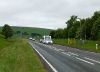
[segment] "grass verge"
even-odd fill
[[[68,46],[80,49],[94,52],[100,52],[100,45],[100,41],[94,41],[86,40],[83,45],[80,41],[81,40],[75,40],[75,43],[73,44],[68,44],[68,40],[66,39],[53,39],[54,43],[57,44]],[[98,49],[96,49],[96,43],[98,43],[99,45],[98,44]]]
[[[33,50],[30,45],[29,45],[25,39],[18,39],[10,40],[6,40],[2,38],[0,38],[0,72],[46,72],[46,71],[43,66],[37,55],[36,55],[34,50],[33,52]]]

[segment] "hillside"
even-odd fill
[[[50,33],[51,29],[40,28],[30,27],[13,27],[14,32],[20,31],[23,32],[27,32],[29,34],[33,33],[37,33],[43,35],[48,35]],[[0,26],[0,30],[1,32],[1,28]]]

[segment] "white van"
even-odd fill
[[[43,36],[43,38],[42,42],[45,44],[53,44],[53,42],[51,38],[51,36],[47,35],[48,36]]]

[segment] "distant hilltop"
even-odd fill
[[[33,27],[22,27],[14,26],[12,27],[15,33],[19,31],[20,32],[31,34],[32,33],[36,33],[42,35],[48,35],[52,29],[41,28]],[[0,30],[1,32],[1,28],[0,26]]]

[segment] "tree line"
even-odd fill
[[[100,11],[95,11],[97,12],[94,12],[93,16],[87,18],[83,18],[82,20],[82,18],[78,18],[78,16],[73,15],[73,17],[72,15],[68,21],[66,21],[66,28],[62,29],[52,30],[50,33],[50,34],[52,37],[53,38],[72,38],[81,39],[96,40],[100,40]]]
[[[41,34],[35,33],[34,32],[30,33],[29,33],[25,31],[17,30],[19,31],[14,30],[14,27],[11,26],[7,24],[5,24],[2,28],[2,29],[0,33],[1,34],[5,37],[5,39],[11,38],[12,36],[19,37],[41,37]]]

